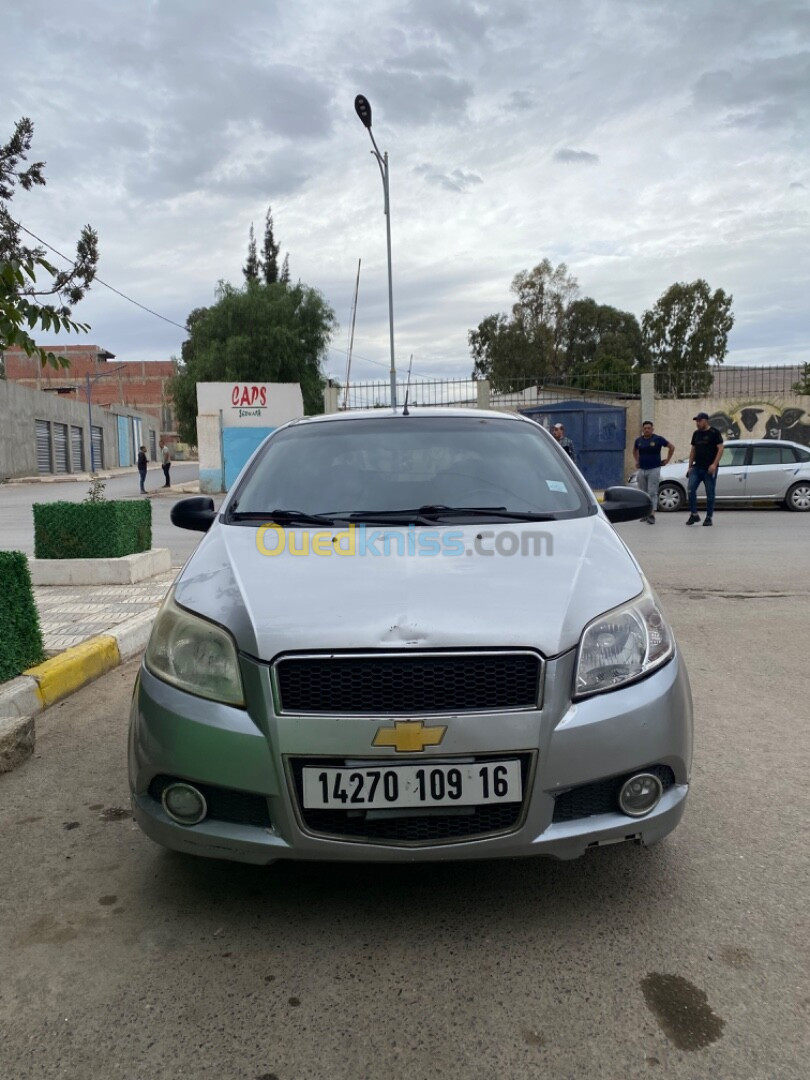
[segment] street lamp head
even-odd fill
[[[358,116],[365,127],[370,130],[372,125],[372,112],[370,104],[365,96],[361,95],[357,95],[355,99],[355,109]]]

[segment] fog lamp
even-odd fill
[[[622,811],[630,817],[642,817],[652,811],[657,805],[663,793],[663,787],[659,778],[651,773],[641,773],[631,777],[623,784],[619,794],[619,804]]]
[[[167,787],[163,792],[161,801],[165,811],[177,823],[188,826],[197,824],[207,816],[207,803],[201,792],[189,784],[181,783],[175,783]]]

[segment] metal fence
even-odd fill
[[[477,407],[478,397],[476,381],[471,379],[447,379],[443,380],[411,380],[409,385],[404,381],[397,381],[397,405],[403,407],[407,388],[409,408],[448,406]],[[353,383],[339,389],[338,398],[339,409],[358,409],[391,408],[391,383],[387,380],[363,383]]]
[[[506,387],[500,387],[469,378],[401,381],[397,383],[397,405],[403,407],[407,387],[409,407],[485,407],[513,409],[579,399],[606,403],[639,398],[641,393],[641,372],[602,374],[580,377],[568,383],[534,379],[514,380]],[[795,366],[725,367],[716,364],[707,371],[698,373],[655,373],[655,395],[662,398],[720,398],[726,400],[782,398],[796,393],[795,387],[801,377],[801,367]],[[390,382],[382,381],[353,383],[338,390],[338,409],[391,408]]]

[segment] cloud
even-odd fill
[[[468,191],[473,187],[483,183],[482,177],[476,173],[457,168],[448,173],[443,173],[430,164],[425,163],[415,167],[414,172],[423,176],[427,183],[444,189],[461,193]]]
[[[533,95],[525,91],[514,91],[509,96],[506,106],[507,111],[514,112],[522,112],[532,110],[535,106],[535,100]]]
[[[375,104],[379,102],[380,111],[387,122],[411,126],[454,124],[465,114],[467,106],[473,95],[473,83],[466,79],[453,77],[439,73],[423,73],[415,71],[393,71],[382,69],[375,69],[359,75],[358,85],[368,85],[370,91],[366,94]]]
[[[561,148],[554,153],[553,160],[566,164],[572,164],[595,165],[599,163],[600,159],[598,155],[585,151],[568,148]]]
[[[701,76],[694,85],[692,93],[694,104],[699,108],[723,113],[729,125],[767,129],[806,124],[810,111],[810,52],[805,51],[792,54],[755,59],[730,68],[708,72]]]

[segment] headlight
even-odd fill
[[[245,705],[235,643],[226,630],[180,608],[169,593],[158,614],[145,652],[145,664],[149,671],[158,678],[194,695],[235,706]]]
[[[574,695],[580,697],[615,688],[644,676],[667,661],[673,655],[674,643],[672,633],[650,592],[646,590],[639,598],[593,620],[585,629],[579,646]]]

